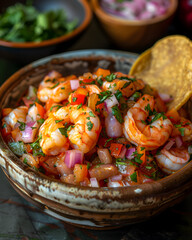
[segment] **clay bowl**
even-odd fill
[[[26,64],[43,57],[53,54],[65,51],[70,46],[78,40],[80,36],[88,26],[90,22],[92,17],[92,13],[89,5],[86,0],[72,0],[68,1],[54,0],[55,1],[49,0],[33,0],[32,2],[36,9],[42,12],[52,10],[64,9],[68,20],[78,19],[77,27],[73,31],[69,33],[53,39],[47,40],[40,42],[27,42],[23,43],[13,42],[7,41],[0,39],[0,57],[13,61],[17,61],[15,62],[27,65]],[[0,4],[0,13],[4,12],[6,8],[19,2],[22,3],[26,3],[26,0],[21,0],[17,1],[13,0],[9,0],[7,1],[2,1]]]
[[[106,33],[113,43],[114,43],[121,49],[127,50],[133,52],[139,52],[144,50],[148,48],[164,34],[170,25],[172,21],[177,8],[178,2],[177,0],[170,0],[170,6],[167,12],[163,15],[152,19],[136,21],[132,21],[128,20],[108,14],[101,8],[100,4],[100,0],[91,0],[92,9],[105,33]]]
[[[29,201],[41,208],[44,212],[63,221],[73,224],[80,227],[96,229],[104,229],[117,228],[146,220],[158,214],[182,200],[192,189],[192,162],[190,162],[183,168],[174,174],[156,182],[120,188],[99,188],[81,187],[72,185],[53,180],[29,168],[16,157],[10,150],[0,135],[0,164],[6,176],[16,191]],[[53,69],[59,71],[64,75],[75,74],[82,74],[83,72],[94,71],[98,67],[108,68],[114,71],[128,72],[137,55],[119,51],[101,50],[81,50],[52,56],[35,62],[23,68],[10,77],[0,88],[0,109],[9,106],[14,106],[21,93],[27,89],[30,84],[36,84],[40,82],[43,76]]]

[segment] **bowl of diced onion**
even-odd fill
[[[165,34],[173,19],[177,8],[178,3],[177,0],[159,0],[161,1],[153,0],[148,1],[144,0],[133,0],[129,1],[125,0],[120,1],[116,0],[91,0],[93,12],[94,12],[101,26],[110,39],[114,43],[121,49],[132,51],[142,51],[145,49],[150,47],[154,42],[160,38]]]
[[[135,184],[128,186],[112,186],[98,187],[97,182],[92,177],[91,182],[91,186],[75,185],[68,182],[63,182],[57,179],[42,173],[42,172],[30,167],[16,155],[11,150],[0,132],[0,165],[7,178],[15,190],[22,196],[30,202],[37,206],[46,213],[60,220],[80,227],[96,229],[107,229],[118,228],[126,225],[144,221],[158,214],[182,200],[191,190],[192,186],[192,162],[189,163],[175,173],[157,181],[149,181],[144,184]],[[51,56],[37,61],[23,68],[11,76],[0,88],[0,108],[4,109],[9,106],[15,106],[16,102],[21,98],[21,93],[25,93],[30,87],[31,95],[34,89],[29,86],[37,86],[48,73],[54,70],[65,76],[79,75],[89,72],[94,72],[99,68],[104,68],[109,69],[114,72],[128,73],[132,64],[136,59],[138,55],[126,52],[106,50],[78,50],[80,51],[69,52]],[[74,165],[73,156],[69,149],[66,155],[65,161],[68,166]],[[75,163],[81,162],[82,155],[77,151],[72,151],[76,158]],[[71,84],[71,88],[77,89],[77,83],[74,78]],[[128,159],[132,154],[134,149],[130,149],[125,153]],[[113,99],[109,102],[105,102],[108,107],[117,100]],[[117,182],[121,179],[116,175],[112,181]],[[24,103],[30,105],[30,101],[26,98]],[[103,151],[97,153],[102,157]]]

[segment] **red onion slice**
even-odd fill
[[[108,98],[103,102],[106,104],[107,109],[110,108],[111,108],[116,105],[119,105],[119,103],[117,99],[114,94],[110,97]]]
[[[125,156],[127,159],[133,159],[134,158],[133,153],[137,150],[134,148],[130,148],[128,149],[127,150]]]
[[[181,137],[182,136],[178,136],[175,138],[175,142],[178,149],[179,148],[183,145],[183,141]]]
[[[68,150],[67,152],[66,150],[65,156],[65,160],[64,158],[65,164],[66,164],[68,168],[72,168],[76,165],[74,164],[81,164],[83,163],[83,159],[84,155],[82,151],[78,150]]]
[[[164,149],[168,150],[167,151],[171,149],[171,148],[175,143],[175,139],[170,139],[166,145],[165,144]]]
[[[76,90],[80,85],[79,80],[70,80],[71,89],[74,90]]]
[[[91,187],[99,187],[99,183],[96,178],[90,178]]]
[[[25,128],[25,130],[20,132],[22,133],[22,134],[22,138],[21,136],[23,142],[26,143],[32,143],[34,141],[35,137],[38,127],[38,126],[37,122],[31,121],[32,122],[27,122]]]

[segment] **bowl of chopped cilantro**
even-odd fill
[[[40,1],[36,0],[28,1],[24,0],[16,1],[11,0],[1,2],[0,21],[0,50],[1,58],[5,58],[11,60],[16,60],[22,63],[30,62],[39,58],[58,52],[62,49],[63,50],[72,44],[88,25],[91,20],[91,11],[86,0],[74,0],[66,1],[54,0],[54,2],[50,0],[42,0]]]

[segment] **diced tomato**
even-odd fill
[[[99,77],[100,76],[106,77],[107,76],[111,74],[110,70],[102,69],[103,68],[98,68],[95,74]]]
[[[95,80],[91,78],[86,79],[86,78],[82,80],[81,85],[84,85],[84,82],[86,84],[87,83],[91,83]]]
[[[34,104],[35,100],[36,99],[32,100],[34,99],[28,99],[27,97],[23,97],[22,99],[24,103],[28,108],[32,105]]]
[[[47,174],[59,175],[57,168],[57,163],[56,165],[57,161],[57,158],[53,157],[50,157],[43,162],[41,164],[45,170]]]
[[[118,157],[122,149],[123,145],[124,144],[115,143],[111,143],[110,147],[111,155],[115,157],[115,158],[119,158]]]
[[[4,117],[8,115],[13,109],[11,108],[3,108],[2,111],[2,117]]]
[[[110,139],[102,137],[100,137],[98,141],[98,145],[101,147],[110,147],[111,144],[113,139],[112,138]]]
[[[94,93],[92,94],[88,97],[88,107],[92,109],[97,115],[100,114],[104,106],[104,103],[98,104],[97,106],[97,103],[99,100],[98,94]]]
[[[82,182],[87,178],[88,174],[88,172],[87,165],[83,164],[75,164],[74,169],[74,174],[76,183],[78,183]]]
[[[168,111],[165,115],[172,121],[170,122],[176,123],[180,121],[180,116],[177,110],[173,108],[172,109]]]
[[[77,76],[75,75],[71,75],[66,77],[65,76],[65,80],[73,80],[77,79]]]
[[[50,108],[51,108],[54,103],[54,100],[50,98],[46,101],[46,103],[45,108],[47,112]]]
[[[5,137],[10,134],[11,134],[11,130],[12,130],[10,126],[7,124],[5,123],[2,125],[1,132],[3,136],[4,137]]]
[[[18,138],[16,137],[20,135],[20,131],[19,128],[17,128],[15,129],[12,131],[11,130],[11,134],[14,140],[16,140]]]
[[[44,107],[40,104],[36,102],[35,101],[36,106],[41,117],[42,118],[44,118],[45,111]]]
[[[138,154],[143,154],[140,158],[140,160],[143,162],[140,164],[144,165],[146,162],[146,152],[145,148],[141,147],[142,146],[137,146],[137,150]]]
[[[155,99],[155,102],[158,112],[166,112],[167,111],[167,107],[163,100],[161,99],[159,95],[157,95]]]
[[[30,144],[27,144],[25,145],[27,153],[33,153],[33,150]]]
[[[79,94],[75,92],[71,94],[71,105],[75,105],[84,104],[85,102],[86,95]]]

